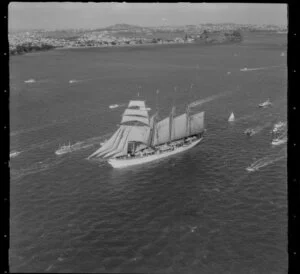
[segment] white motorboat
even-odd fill
[[[259,107],[260,107],[264,108],[272,105],[272,104],[269,99],[268,100],[260,104],[259,103]]]
[[[73,150],[71,145],[69,142],[69,145],[64,145],[62,146],[57,150],[55,152],[56,155],[60,155],[74,151]]]

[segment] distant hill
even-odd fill
[[[139,30],[138,31],[142,30],[147,29],[147,27],[143,27],[135,25],[125,24],[117,24],[103,28],[99,29],[96,30],[100,30],[115,31],[125,31],[123,30],[130,31],[135,31]]]

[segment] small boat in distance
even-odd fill
[[[33,79],[30,79],[23,82],[27,83],[33,83],[37,82]]]
[[[254,130],[249,128],[250,129],[246,129],[244,132],[247,136],[251,136],[255,134],[255,131]]]
[[[287,136],[286,136],[282,138],[276,138],[272,140],[272,145],[275,146],[283,144],[287,142]]]
[[[75,83],[78,81],[76,80],[69,80],[69,82],[70,84]]]
[[[282,57],[286,55],[285,54],[283,51],[281,54]]]
[[[278,131],[282,130],[286,125],[286,123],[279,121],[281,122],[279,122],[275,124],[273,129],[272,132],[273,134],[278,133]]]
[[[232,112],[228,120],[230,122],[231,122],[235,121],[235,117],[233,112]]]
[[[19,155],[21,152],[16,151],[12,151],[11,153],[10,151],[10,158],[13,158]]]
[[[256,169],[252,167],[248,167],[245,169],[249,172],[252,172],[256,170]]]
[[[242,71],[247,71],[249,69],[246,67],[242,69],[239,70]]]
[[[119,107],[119,105],[117,104],[112,104],[114,105],[110,105],[109,108],[112,109]]]
[[[62,146],[57,150],[55,152],[56,155],[60,155],[70,152],[74,151],[73,150],[71,145],[69,141],[69,145],[64,145]]]
[[[272,105],[272,104],[269,99],[268,100],[260,104],[259,103],[259,107],[260,107],[264,108]]]

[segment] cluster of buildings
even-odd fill
[[[157,43],[158,44],[183,43],[192,42],[192,39],[184,39],[184,37],[177,37],[173,39],[166,39],[151,37],[144,37],[143,35],[132,37],[123,37],[119,35],[115,36],[110,33],[106,31],[91,31],[84,33],[79,34],[77,37],[67,38],[60,38],[48,37],[45,32],[37,31],[31,32],[17,33],[9,34],[9,48],[11,52],[15,50],[19,45],[24,47],[28,45],[33,46],[40,47],[45,44],[50,45],[57,48],[62,47],[103,47],[116,46],[136,45]]]
[[[206,32],[231,31],[237,30],[248,31],[261,31],[284,32],[288,30],[283,26],[264,25],[263,26],[234,24],[228,23],[226,24],[208,24],[177,26],[171,26],[151,27],[147,28],[143,27],[120,24],[103,29],[93,30],[65,30],[63,35],[56,35],[56,31],[45,31],[41,30],[26,32],[9,33],[9,44],[10,52],[15,51],[17,47],[41,47],[44,45],[48,45],[52,47],[98,47],[119,46],[149,44],[163,44],[192,43],[195,37],[200,37],[202,33]],[[173,34],[170,36],[161,34],[168,34]]]

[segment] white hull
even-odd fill
[[[278,139],[280,140],[276,139],[272,141],[272,145],[275,146],[283,144],[287,142],[287,138],[283,138],[285,139]]]
[[[11,153],[10,154],[10,158],[13,158],[19,155],[21,153],[19,152],[13,152]]]
[[[142,157],[136,157],[124,159],[116,159],[112,158],[108,160],[108,163],[115,168],[123,168],[136,165],[147,163],[164,158],[187,150],[197,145],[203,138],[201,138],[189,144],[178,148],[176,148],[172,151],[162,152],[160,154],[156,154]]]

